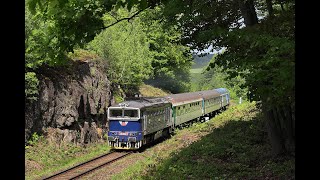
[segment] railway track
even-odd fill
[[[80,164],[68,169],[53,175],[45,178],[43,180],[49,180],[60,179],[58,180],[64,179],[62,180],[69,179],[77,179],[87,174],[104,166],[105,166],[109,165],[118,160],[132,153],[133,152],[111,152],[109,153],[108,153]]]

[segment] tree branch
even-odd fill
[[[126,20],[130,21],[129,20],[133,18],[139,14],[143,11],[147,9],[148,8],[150,7],[147,7],[147,8],[137,11],[136,13],[129,17],[124,18],[120,19],[113,23],[109,25],[102,28],[101,29],[101,30],[106,29],[122,21]]]

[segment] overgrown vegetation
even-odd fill
[[[93,50],[101,57],[106,60],[109,66],[107,73],[108,76],[114,85],[115,86],[121,86],[122,88],[126,88],[134,86],[139,86],[146,79],[150,76],[152,67],[151,64],[152,58],[150,54],[146,35],[143,31],[143,27],[139,19],[135,19],[130,23],[126,22],[122,22],[101,32],[99,35],[97,35],[93,41],[89,43],[88,48]],[[130,13],[123,9],[119,9],[118,11],[115,11],[110,14],[106,14],[104,17],[105,23],[109,23],[111,21],[115,18],[120,18],[126,16]]]
[[[30,100],[33,101],[38,99],[36,98],[39,92],[38,91],[39,80],[37,78],[35,73],[33,72],[26,72],[25,75],[25,97]]]

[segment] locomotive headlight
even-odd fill
[[[136,136],[136,133],[130,133],[130,136]]]
[[[111,132],[112,135],[116,135],[116,132]]]

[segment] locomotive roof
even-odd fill
[[[138,98],[133,98],[125,100],[124,102],[118,103],[114,105],[110,106],[113,107],[128,107],[141,108],[151,106],[157,106],[168,103],[171,103],[164,98],[160,97],[155,98],[151,97],[136,97]]]

